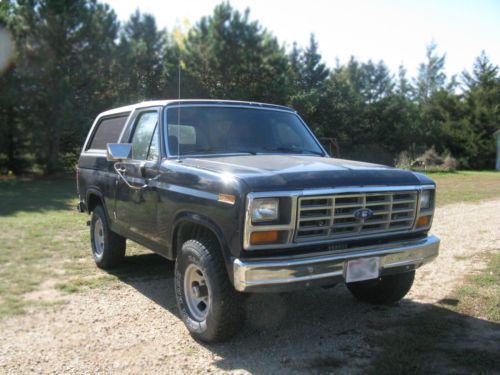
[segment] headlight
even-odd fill
[[[251,206],[251,214],[252,222],[259,222],[277,220],[279,213],[279,199],[275,198],[263,198],[253,200]]]
[[[429,209],[431,206],[432,191],[430,190],[422,190],[420,197],[420,209]]]

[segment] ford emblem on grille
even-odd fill
[[[373,211],[371,209],[367,208],[363,208],[356,210],[354,213],[354,217],[358,219],[366,219],[372,216],[373,215]]]

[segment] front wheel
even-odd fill
[[[414,281],[415,271],[411,271],[403,273],[379,277],[378,279],[364,281],[351,283],[346,283],[347,287],[354,297],[361,301],[376,305],[387,304],[392,304],[397,302],[403,298],[410,290]]]
[[[207,342],[220,342],[228,339],[238,332],[244,321],[243,297],[240,293],[236,292],[229,280],[220,249],[216,240],[209,238],[185,241],[177,258],[175,270],[175,288],[177,304],[182,318],[189,331],[194,338]]]

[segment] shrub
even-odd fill
[[[60,165],[59,167],[62,172],[65,172],[70,173],[75,172],[77,163],[78,163],[79,154],[75,152],[66,152],[68,153],[61,154],[60,157],[59,161]]]
[[[402,153],[401,151],[395,160],[394,159],[394,164],[397,168],[406,169],[411,169],[414,162],[413,161],[410,156],[410,153],[407,151],[402,151]]]
[[[451,172],[457,170],[459,163],[455,158],[449,155],[443,158],[434,148],[430,148],[414,160],[413,161],[408,151],[401,152],[395,160],[396,167],[404,169],[410,169],[415,171],[432,172]]]
[[[459,163],[458,162],[455,158],[450,155],[447,155],[444,160],[444,166],[450,171],[455,171],[458,167]]]
[[[414,164],[418,163],[419,165],[417,166],[430,167],[441,166],[444,164],[444,160],[436,151],[433,147],[426,151],[420,156],[417,158],[415,163]]]

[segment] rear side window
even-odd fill
[[[118,116],[109,118],[105,118],[100,121],[97,125],[97,129],[95,131],[89,146],[88,149],[105,150],[107,149],[107,143],[117,143],[120,135],[123,129],[129,114],[129,113]]]

